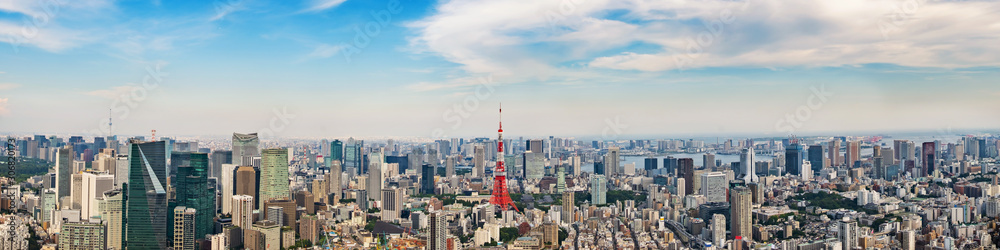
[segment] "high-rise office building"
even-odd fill
[[[727,178],[725,174],[721,172],[710,172],[701,174],[701,193],[709,203],[714,202],[725,202],[726,198]]]
[[[179,206],[173,209],[173,222],[172,226],[173,234],[173,250],[195,250],[195,222],[197,215],[196,216],[197,211],[193,208],[187,208],[183,206]]]
[[[327,203],[329,191],[328,192],[329,185],[327,184],[325,179],[321,179],[317,178],[312,180],[311,192],[314,196],[313,202],[318,202]]]
[[[915,250],[916,236],[916,231],[911,230],[901,231],[900,241],[901,243],[901,249],[904,250]]]
[[[221,189],[221,202],[222,200],[221,213],[224,214],[231,214],[232,210],[231,201],[233,195],[236,187],[236,173],[238,166],[234,164],[222,164],[221,169],[221,177],[219,181]]]
[[[808,147],[808,161],[810,161],[813,171],[817,172],[821,170],[825,165],[826,167],[826,162],[824,154],[824,148],[821,144],[816,144]]]
[[[381,169],[381,164],[375,163],[370,163],[367,181],[367,186],[366,188],[370,199],[381,200],[380,194],[383,187],[384,180]]]
[[[75,250],[106,249],[106,234],[105,227],[100,223],[83,221],[81,222],[72,222],[64,223],[60,229],[58,249]]]
[[[457,155],[451,155],[446,158],[445,165],[445,175],[444,177],[450,178],[454,176],[455,176],[455,167],[457,159]]]
[[[233,191],[233,195],[247,195],[253,197],[256,202],[257,198],[257,172],[254,167],[248,166],[241,166],[236,169],[235,175],[235,186]],[[259,206],[255,204],[255,208]]]
[[[234,195],[231,200],[232,206],[232,222],[234,226],[237,226],[243,229],[249,229],[254,221],[253,214],[253,208],[255,203],[253,197],[248,195]]]
[[[72,146],[67,145],[67,146],[57,149],[57,154],[55,167],[56,169],[56,183],[55,187],[57,200],[71,195],[72,175],[74,173],[73,164],[75,154]]]
[[[217,150],[212,152],[210,156],[209,175],[210,178],[215,178],[221,180],[224,171],[223,166],[225,164],[233,164],[233,154],[231,150]]]
[[[266,212],[266,220],[269,220],[275,222],[281,226],[287,226],[287,225],[283,223],[286,219],[284,215],[284,208],[281,206],[268,206],[265,208]]]
[[[715,155],[710,153],[705,153],[703,156],[703,164],[706,170],[707,169],[711,169],[717,167],[716,164]],[[666,162],[666,158],[664,161]]]
[[[591,195],[591,201],[592,205],[599,205],[606,204],[607,182],[607,178],[603,175],[594,175],[591,179],[591,185],[590,189]]]
[[[856,167],[857,163],[860,159],[860,141],[848,141],[846,145],[845,159],[847,162],[845,163],[848,168],[852,168]]]
[[[382,195],[381,199],[382,203],[381,215],[381,219],[387,221],[393,221],[399,218],[402,211],[403,199],[403,189],[392,187],[381,190]]]
[[[545,173],[544,168],[545,162],[543,153],[529,152],[524,152],[523,155],[523,169],[525,175],[525,179],[539,179],[543,178]]]
[[[798,144],[797,142],[794,142],[787,146],[786,145],[785,160],[785,170],[787,174],[794,175],[800,175],[801,164],[805,160],[803,148],[802,144]]]
[[[40,214],[39,223],[44,222],[52,222],[53,218],[52,214],[57,210],[58,201],[57,200],[56,190],[54,188],[46,189],[41,192],[41,204],[40,208],[41,210]]]
[[[253,157],[260,156],[259,149],[259,139],[257,133],[243,134],[237,133],[233,133],[232,142],[232,163],[239,166],[248,166],[252,164],[248,161]]]
[[[79,174],[82,183],[79,187],[81,188],[80,210],[82,219],[86,220],[92,217],[99,217],[100,215],[98,199],[103,197],[105,192],[114,188],[114,176],[101,172],[84,172]]]
[[[338,160],[333,160],[330,165],[330,169],[326,176],[327,181],[326,181],[329,186],[328,192],[332,194],[332,197],[330,203],[332,204],[339,201],[343,196],[341,183],[342,169],[341,162]]]
[[[683,178],[688,182],[685,186],[684,195],[694,194],[694,186],[693,184],[695,176],[694,175],[694,168],[693,159],[689,158],[682,158],[677,160],[678,164],[677,175]]]
[[[858,230],[856,222],[852,220],[849,217],[845,217],[837,223],[838,229],[838,239],[842,245],[842,249],[853,249],[858,246]]]
[[[544,140],[540,139],[533,139],[526,141],[526,151],[529,151],[537,153],[544,153]]]
[[[125,227],[125,237],[122,248],[131,249],[167,249],[168,209],[166,186],[167,174],[165,141],[143,142],[134,139],[130,144],[130,157],[129,182],[124,185],[125,194],[124,198],[125,212],[123,223]]]
[[[740,171],[739,179],[743,180],[746,183],[755,183],[759,181],[759,178],[756,173],[755,166],[755,153],[753,148],[749,147],[742,150],[741,156]]]
[[[711,224],[713,244],[718,246],[722,246],[726,239],[726,224],[727,224],[725,215],[717,213],[712,215],[712,219]]]
[[[562,210],[561,214],[563,223],[570,224],[574,222],[574,217],[575,193],[572,191],[564,191],[562,194]]]
[[[102,194],[102,199],[98,200],[101,220],[105,227],[106,236],[106,247],[110,249],[122,249],[123,217],[123,206],[122,199],[123,197],[121,188],[107,191]]]
[[[260,172],[260,180],[258,206],[263,209],[263,203],[271,200],[290,199],[289,183],[288,150],[281,148],[263,149]]]
[[[611,175],[608,176],[617,176],[624,173],[624,169],[620,165],[620,148],[616,147],[609,147],[604,159],[605,165],[605,171]]]
[[[473,162],[473,166],[472,177],[485,177],[486,157],[486,153],[484,145],[475,145],[474,150]]]
[[[214,220],[216,207],[216,198],[215,185],[210,185],[208,180],[208,155],[204,153],[186,153],[188,161],[181,163],[177,168],[174,190],[175,206],[190,208],[197,211],[197,215],[194,219],[194,239],[201,239],[212,232],[214,228]]]
[[[748,188],[741,186],[737,186],[731,190],[730,195],[731,213],[730,218],[731,222],[730,224],[733,237],[741,237],[748,240],[751,239],[752,234],[751,230],[752,226],[751,211],[752,201],[751,192]]]
[[[436,171],[436,167],[429,164],[425,164],[421,167],[423,168],[422,175],[420,182],[420,189],[422,194],[434,194],[435,192],[434,178]]]
[[[922,176],[932,175],[936,169],[936,147],[934,142],[924,142],[922,145],[922,156],[921,160],[922,166],[921,170],[922,172]]]
[[[339,140],[333,140],[330,144],[330,152],[328,153],[331,160],[339,161],[343,161],[344,148],[343,143]]]
[[[838,166],[843,163],[843,159],[840,154],[841,142],[839,139],[834,139],[829,142],[828,147],[828,157],[832,166]]]
[[[430,228],[430,233],[429,237],[427,241],[427,250],[447,250],[446,241],[448,229],[447,227],[448,225],[446,218],[441,212],[433,212],[429,214],[429,219],[428,223]]]
[[[654,157],[646,157],[644,160],[644,169],[647,173],[647,175],[658,168],[658,159]]]

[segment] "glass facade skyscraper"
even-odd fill
[[[804,152],[802,144],[792,143],[786,147],[785,162],[785,167],[786,173],[793,175],[799,175],[800,170],[802,163],[804,159]]]
[[[174,181],[175,185],[175,205],[178,207],[184,207],[196,209],[196,214],[194,224],[194,238],[199,239],[210,233],[214,225],[213,219],[215,215],[215,189],[214,185],[209,185],[208,180],[208,155],[204,153],[187,153],[189,161],[185,164],[178,166],[178,170]]]
[[[260,208],[264,208],[264,202],[272,200],[290,199],[289,195],[288,150],[281,148],[263,149],[261,163],[259,187],[259,195],[258,204]]]
[[[166,168],[165,141],[145,142],[134,140],[131,144],[129,155],[129,183],[123,184],[126,191],[125,198],[125,213],[123,221],[125,228],[125,233],[122,244],[123,248],[130,249],[167,249],[167,219],[168,211],[167,196],[165,183],[166,177]]]

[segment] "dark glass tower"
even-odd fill
[[[694,168],[693,159],[689,158],[682,158],[677,160],[678,164],[678,177],[681,177],[685,179],[685,195],[689,195],[694,193]],[[680,192],[680,190],[677,191]]]
[[[434,194],[434,176],[436,172],[435,170],[435,166],[429,164],[425,164],[422,166],[422,170],[420,190],[422,194]]]
[[[185,153],[189,155],[187,164],[178,165],[175,183],[175,206],[180,206],[196,209],[195,222],[194,239],[202,239],[206,234],[210,234],[213,227],[213,220],[215,213],[215,187],[208,182],[208,155],[204,153]]]
[[[122,245],[124,249],[166,249],[167,243],[167,196],[165,184],[167,168],[166,164],[165,145],[164,141],[146,142],[132,140],[129,152],[129,181],[124,187],[126,191],[124,199],[125,204],[123,217],[124,233]]]
[[[329,155],[332,161],[333,160],[338,160],[343,161],[343,153],[344,155],[343,143],[339,140],[335,140],[331,142],[331,145]]]
[[[796,175],[800,175],[800,168],[804,159],[803,155],[804,153],[802,144],[793,143],[786,146],[786,150],[785,159],[786,157],[785,165],[785,169],[787,174]]]
[[[808,159],[811,164],[811,168],[814,173],[818,173],[824,166],[824,147],[821,145],[810,145],[808,152]]]

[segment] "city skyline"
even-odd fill
[[[19,0],[0,5],[0,34],[8,36],[0,53],[11,60],[0,61],[0,124],[7,133],[72,133],[101,130],[109,115],[114,119],[115,135],[143,135],[154,129],[169,135],[225,135],[234,131],[275,130],[272,120],[280,117],[275,137],[325,136],[330,137],[405,136],[434,138],[488,135],[501,101],[509,111],[506,119],[513,135],[546,136],[557,127],[561,136],[613,135],[740,134],[784,136],[790,133],[782,122],[799,111],[810,115],[794,118],[793,134],[954,130],[989,131],[1000,129],[1000,86],[991,82],[998,77],[996,47],[984,42],[1000,36],[990,24],[999,21],[985,14],[1000,7],[984,1],[923,2],[914,9],[897,1],[797,2],[732,2],[726,1],[642,3],[631,1],[536,1],[528,4],[509,1],[310,1],[280,4],[251,1],[224,1],[215,3],[78,1],[57,6],[56,11],[47,11],[48,2]],[[379,29],[364,43],[355,43],[356,29]],[[699,39],[705,43],[696,54],[686,52]],[[19,21],[32,16],[47,21],[26,24]],[[807,9],[815,12],[792,12],[788,9]]]

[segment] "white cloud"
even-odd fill
[[[238,11],[246,10],[245,1],[216,1],[213,6],[215,13],[208,21],[213,21],[220,20],[224,18],[228,15]]]
[[[327,58],[331,57],[337,54],[346,47],[341,45],[319,44],[313,51],[306,55],[306,59]]]
[[[317,12],[325,10],[336,7],[345,2],[347,0],[312,0],[307,8],[301,12]]]
[[[420,53],[434,54],[459,65],[468,74],[490,74],[510,82],[557,82],[569,77],[592,81],[601,81],[638,71],[663,71],[677,69],[680,61],[688,68],[723,67],[851,66],[872,63],[885,63],[917,67],[945,67],[1000,66],[1000,48],[993,44],[1000,39],[1000,16],[989,14],[1000,12],[1000,5],[988,1],[928,2],[897,12],[905,2],[900,0],[790,1],[731,1],[725,0],[691,1],[600,0],[590,1],[556,0],[521,1],[513,0],[455,0],[442,2],[433,15],[407,25],[417,32],[410,40],[411,48]],[[431,89],[463,86],[461,76],[443,83],[419,83],[413,89]],[[593,74],[597,69],[610,69],[611,73]]]

